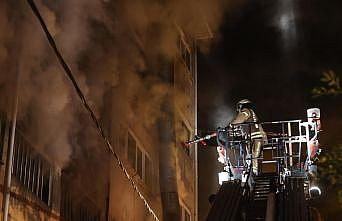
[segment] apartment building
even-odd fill
[[[39,147],[26,135],[19,122],[16,126],[15,141],[14,141],[11,173],[12,177],[10,192],[9,220],[35,221],[40,220],[53,221],[57,220],[70,221],[133,221],[154,220],[151,211],[161,220],[197,221],[197,146],[185,147],[181,143],[190,139],[196,134],[197,120],[197,54],[198,40],[211,37],[209,26],[205,24],[195,31],[183,28],[175,24],[174,31],[178,35],[177,52],[172,58],[164,58],[159,55],[146,58],[147,68],[131,88],[127,85],[126,73],[119,73],[118,83],[106,97],[106,107],[100,118],[101,123],[118,158],[112,155],[101,138],[96,132],[92,123],[84,112],[83,119],[88,119],[86,124],[91,132],[81,131],[77,145],[83,145],[81,149],[76,147],[67,168],[57,168],[48,158],[38,151]],[[5,187],[6,171],[8,167],[12,120],[9,114],[2,113],[0,124],[0,153],[1,157],[0,180],[1,184],[0,203],[4,207],[3,196],[6,191]],[[138,33],[132,38],[141,41]],[[140,46],[142,53],[148,49]],[[158,98],[148,98],[155,93]],[[145,76],[153,76],[152,80]],[[144,203],[144,199],[151,210]],[[135,89],[136,93],[129,92]],[[158,61],[156,66],[154,59]],[[97,136],[95,140],[90,139]]]
[[[189,140],[196,134],[197,119],[197,83],[197,39],[195,35],[188,33],[179,26],[175,26],[175,31],[179,36],[177,44],[177,53],[171,60],[158,58],[163,61],[157,72],[153,68],[150,74],[154,74],[161,80],[157,83],[167,87],[163,102],[152,108],[160,108],[163,116],[155,119],[153,125],[149,124],[150,119],[140,112],[138,106],[131,114],[125,107],[120,112],[120,108],[127,100],[121,98],[121,93],[113,93],[112,100],[121,105],[113,106],[110,129],[108,134],[112,134],[112,142],[132,177],[154,212],[160,220],[170,220],[193,221],[197,220],[197,146],[185,147],[182,142]],[[140,198],[124,175],[114,159],[110,174],[109,215],[112,220],[154,220]],[[200,38],[210,38],[210,30],[206,30],[207,34],[202,30]],[[136,102],[140,99],[146,100],[144,97],[135,96]],[[146,94],[141,90],[142,96]]]

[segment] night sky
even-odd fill
[[[248,98],[256,104],[256,111],[262,121],[298,119],[305,119],[307,107],[320,107],[324,130],[321,141],[323,147],[331,148],[342,143],[341,131],[342,127],[342,95],[313,98],[311,92],[314,87],[322,85],[320,81],[323,71],[332,70],[340,77],[342,72],[342,1],[334,0],[325,1],[317,0],[251,0],[237,8],[233,9],[226,15],[224,23],[219,34],[213,44],[209,54],[203,54],[199,56],[199,130],[203,133],[210,129],[226,125],[235,113],[235,104],[239,99]],[[208,195],[215,192],[217,188],[217,175],[218,167],[215,146],[199,150],[199,206],[200,220],[204,219],[208,211]]]

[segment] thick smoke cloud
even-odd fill
[[[176,30],[178,25],[188,32],[195,33],[198,28],[204,25],[209,25],[214,34],[219,27],[224,11],[228,8],[228,4],[218,0],[182,0],[172,1],[106,0],[102,1],[70,0],[55,1],[49,0],[36,0],[37,4],[52,34],[86,95],[89,99],[99,118],[108,110],[104,104],[104,98],[109,91],[116,90],[120,110],[126,114],[128,118],[140,115],[147,127],[152,126],[156,119],[163,116],[160,106],[165,95],[171,92],[170,87],[157,77],[146,72],[158,72],[160,64],[156,58],[163,57],[171,60],[177,54],[177,44],[179,37]],[[81,108],[71,86],[57,62],[36,20],[25,1],[20,1],[15,4],[8,0],[0,2],[0,63],[1,71],[0,78],[1,94],[10,100],[14,97],[12,91],[16,76],[19,76],[19,116],[25,130],[42,153],[60,167],[66,167],[73,152],[74,144],[84,128],[80,122],[78,115]],[[1,101],[2,110],[7,110],[10,103]]]

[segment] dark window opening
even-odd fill
[[[41,196],[42,201],[46,203],[47,204],[49,204],[49,200],[50,188],[50,173],[48,172],[46,172],[43,177],[43,181],[42,194],[42,198]]]

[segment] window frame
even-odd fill
[[[179,117],[178,122],[180,130],[182,134],[180,134],[177,136],[181,139],[185,138],[187,140],[191,140],[193,135],[192,130],[191,132],[191,127],[189,127],[186,121],[180,114]],[[193,157],[193,147],[192,145],[188,146],[181,145],[183,144],[181,143],[185,141],[181,141],[179,142],[182,148],[181,148],[185,154],[186,155],[190,158],[192,159]],[[183,134],[188,133],[185,135]],[[185,137],[186,136],[188,137]]]
[[[193,68],[193,59],[190,46],[189,45],[187,41],[185,40],[183,35],[181,35],[179,39],[179,43],[178,47],[180,58],[181,59],[183,64],[185,67],[185,68],[189,74],[192,74]]]
[[[153,183],[154,171],[154,167],[152,159],[149,154],[131,129],[128,129],[126,135],[127,133],[126,143],[127,145],[126,156],[129,162],[128,153],[129,146],[128,148],[129,141],[128,143],[129,136],[131,136],[135,142],[135,157],[134,168],[131,163],[129,163],[132,168],[132,169],[138,176],[140,181],[151,189],[152,189]],[[146,158],[149,160],[150,164],[150,170],[151,168],[150,175],[150,183],[146,182],[146,175],[147,177],[146,170]],[[138,167],[138,154],[141,154],[141,175],[139,174]]]

